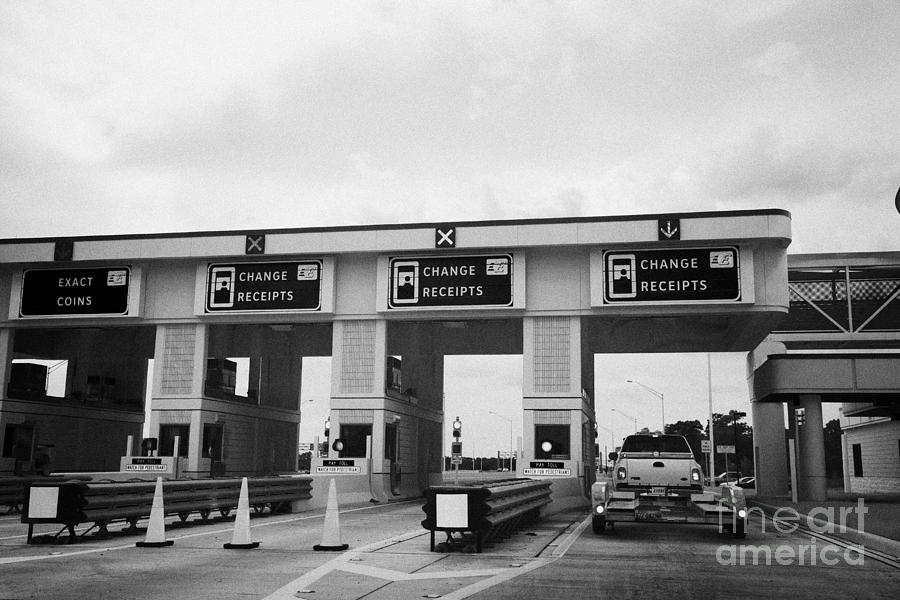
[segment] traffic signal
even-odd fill
[[[462,454],[462,443],[460,442],[452,442],[451,445],[451,451],[452,455],[457,456],[461,456]]]
[[[453,430],[452,434],[454,438],[461,438],[461,422],[458,415],[453,423]]]
[[[803,426],[805,423],[805,408],[795,408],[795,414],[796,424],[799,426]]]

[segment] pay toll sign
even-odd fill
[[[209,265],[207,278],[205,310],[209,313],[235,311],[312,311],[319,310],[321,302],[322,261],[217,264]]]
[[[389,308],[499,306],[512,306],[512,255],[490,256],[472,256],[396,258],[390,260],[390,277]]]
[[[603,253],[604,277],[604,303],[677,302],[741,301],[739,250],[734,247],[708,248],[623,251],[608,251]]]

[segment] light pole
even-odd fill
[[[634,424],[634,431],[637,432],[637,419],[634,417],[614,408],[610,408],[612,412],[616,412],[625,417],[632,420]]]
[[[509,425],[510,434],[510,438],[509,453],[510,451],[509,459],[510,471],[512,471],[512,455],[513,439],[512,424],[512,420],[508,418],[493,411],[487,411],[491,414],[507,421]]]
[[[652,394],[659,398],[661,403],[661,414],[662,426],[661,433],[665,433],[665,422],[664,399],[664,394],[653,389],[640,382],[633,380],[626,380],[626,382],[631,383],[638,385],[648,391]]]
[[[595,426],[602,429],[610,434],[610,446],[615,452],[615,435],[614,431],[603,426],[601,426],[595,422]],[[608,450],[605,449],[604,454],[602,458],[602,462],[604,469],[604,474],[607,469],[608,454]]]

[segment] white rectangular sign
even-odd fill
[[[159,472],[168,472],[168,466],[164,464],[128,464],[124,466],[126,471]]]
[[[436,522],[436,527],[441,528],[458,528],[463,529],[468,527],[468,494],[436,494],[435,498]]]
[[[716,448],[717,453],[728,454],[735,454],[735,445],[717,445]]]
[[[523,475],[530,476],[571,476],[571,469],[559,469],[537,468],[525,468],[523,471]]]
[[[29,518],[56,518],[58,507],[59,487],[30,487],[28,511],[27,514]]]
[[[316,473],[329,474],[357,474],[361,472],[361,468],[358,466],[318,466],[316,469]]]

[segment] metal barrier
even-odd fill
[[[67,529],[69,533],[69,543],[76,541],[75,527],[82,523],[94,523],[81,537],[96,528],[98,536],[108,534],[107,524],[121,519],[129,523],[126,532],[136,532],[138,520],[150,515],[155,488],[154,481],[121,483],[103,482],[64,481],[60,482],[34,482],[26,488],[21,521],[29,524],[28,543],[32,540],[34,523],[56,523],[64,526],[53,538],[57,537]],[[204,479],[163,481],[163,502],[166,515],[177,515],[183,523],[191,513],[197,512],[204,521],[208,520],[211,513],[216,510],[224,517],[237,507],[242,479]],[[258,513],[268,508],[272,513],[290,508],[290,502],[311,498],[312,477],[266,477],[262,478],[248,478],[248,491],[249,503]]]
[[[431,551],[435,551],[435,531],[447,532],[447,541],[437,545],[438,551],[445,551],[461,545],[464,551],[481,553],[484,543],[509,533],[525,521],[538,519],[541,507],[550,503],[550,480],[515,479],[494,482],[487,484],[475,484],[452,486],[446,485],[429,487],[425,492],[426,503],[423,507],[426,516],[421,525],[431,531]],[[460,538],[453,538],[453,533],[460,533]]]
[[[24,501],[26,487],[35,482],[58,482],[67,480],[73,478],[62,476],[13,476],[11,477],[0,477],[0,506],[8,506],[8,513],[15,513],[20,511]],[[78,479],[88,481],[91,477],[79,477]]]

